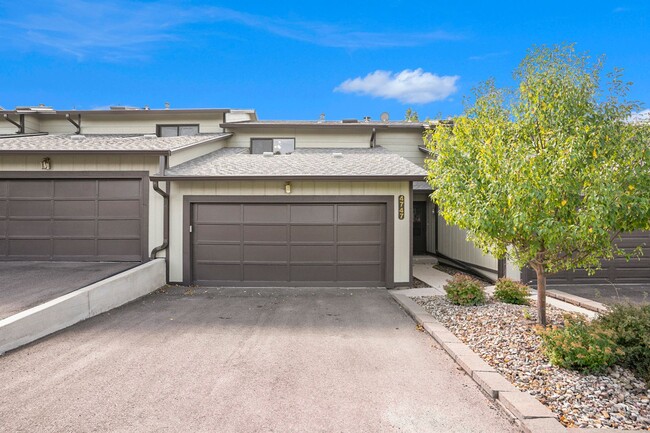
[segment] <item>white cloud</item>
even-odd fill
[[[639,112],[632,113],[628,120],[630,123],[645,122],[650,122],[650,109],[646,109]]]
[[[346,80],[333,90],[339,92],[366,95],[388,99],[395,99],[403,103],[422,104],[445,99],[457,91],[456,83],[461,78],[457,76],[441,76],[427,72],[419,68],[414,70],[406,69],[396,74],[390,71],[378,70],[365,76]]]

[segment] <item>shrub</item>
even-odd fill
[[[494,297],[498,300],[505,303],[521,305],[527,305],[529,293],[528,287],[518,282],[503,277],[496,282]]]
[[[458,305],[477,305],[482,304],[485,300],[485,293],[479,281],[466,275],[459,274],[452,277],[452,279],[443,287],[447,295],[447,299],[452,303]]]
[[[560,367],[576,370],[586,373],[598,372],[615,363],[623,353],[617,346],[611,330],[605,329],[595,322],[589,323],[581,316],[572,316],[566,315],[563,327],[558,327],[538,328],[538,333],[542,339],[544,352],[551,363]]]
[[[650,305],[619,304],[612,307],[610,311],[599,318],[598,323],[604,328],[612,331],[616,342],[624,352],[621,363],[635,372],[647,382],[650,382]]]

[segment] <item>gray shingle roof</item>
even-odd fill
[[[25,153],[33,152],[64,153],[108,152],[113,153],[151,153],[164,154],[176,151],[182,148],[210,141],[214,141],[230,137],[232,133],[218,133],[216,134],[203,134],[191,136],[167,137],[155,137],[140,135],[88,135],[78,136],[67,134],[37,135],[17,137],[13,136],[0,138],[0,153],[12,153],[16,152]]]
[[[425,181],[417,181],[413,183],[413,190],[416,191],[427,192],[431,192],[432,190],[431,186]]]
[[[164,172],[164,177],[191,178],[226,178],[243,179],[266,178],[338,178],[342,177],[403,179],[408,180],[420,180],[427,174],[423,169],[407,160],[380,147],[355,149],[349,148],[325,148],[297,149],[293,154],[268,156],[249,154],[248,148],[225,148],[168,169]],[[335,156],[336,152],[341,156]],[[162,177],[158,175],[152,178]]]

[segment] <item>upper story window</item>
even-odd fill
[[[190,136],[199,134],[199,124],[190,124],[186,125],[180,124],[174,125],[157,125],[157,135],[160,137],[187,136]]]
[[[251,154],[262,154],[265,152],[272,152],[275,154],[291,154],[295,149],[295,138],[251,138]]]

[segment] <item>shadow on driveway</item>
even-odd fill
[[[421,332],[384,289],[218,289],[174,287],[157,292],[125,306],[72,327],[53,336],[0,357],[0,416],[7,431],[130,431],[309,432],[512,432],[517,431],[433,340]]]

